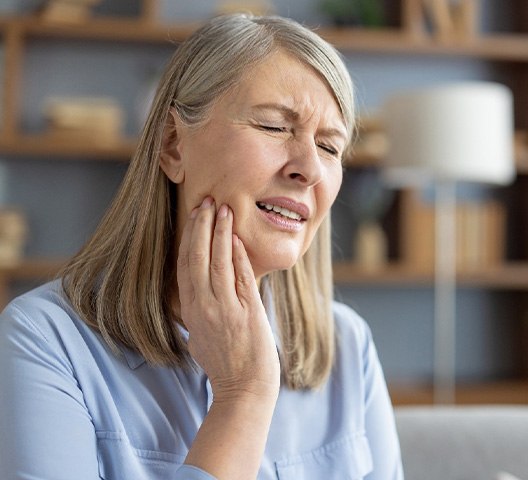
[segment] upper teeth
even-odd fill
[[[282,207],[274,205],[262,203],[259,203],[259,205],[265,208],[270,211],[273,211],[289,218],[296,220],[300,220],[303,218],[299,214]]]

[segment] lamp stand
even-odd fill
[[[456,354],[456,186],[454,181],[437,181],[435,185],[435,265],[434,288],[434,362],[433,399],[435,404],[446,404],[455,402],[456,379],[456,366],[455,362]]]

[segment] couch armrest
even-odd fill
[[[395,409],[397,427],[401,445],[403,462],[406,480],[494,480],[498,472],[506,471],[523,479],[528,479],[528,406],[440,406],[427,407],[399,407]]]

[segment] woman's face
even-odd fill
[[[308,248],[317,230],[336,197],[342,181],[341,155],[346,143],[346,129],[337,104],[329,88],[314,71],[287,54],[279,51],[247,73],[239,84],[220,99],[215,105],[205,127],[193,130],[182,126],[177,120],[177,150],[181,167],[179,181],[180,223],[208,194],[214,198],[217,208],[223,203],[229,205],[234,215],[234,232],[242,239],[257,278],[272,271],[291,268]]]

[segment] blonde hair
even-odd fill
[[[176,283],[174,255],[177,222],[176,189],[159,167],[163,131],[171,104],[175,107],[182,121],[197,128],[204,123],[214,102],[236,84],[249,69],[278,49],[282,49],[313,68],[331,88],[351,138],[354,130],[353,90],[349,75],[337,51],[317,35],[294,21],[278,17],[255,17],[244,15],[229,15],[212,19],[179,46],[165,70],[135,154],[116,197],[91,239],[71,260],[61,274],[63,289],[68,299],[87,324],[97,329],[112,347],[119,342],[140,353],[149,363],[185,367],[191,364],[188,350],[171,312],[171,293]],[[281,340],[281,362],[284,381],[291,389],[314,388],[325,382],[331,369],[334,356],[334,333],[331,303],[333,298],[330,245],[330,221],[327,216],[306,253],[291,270],[270,273],[262,284],[270,287]]]

